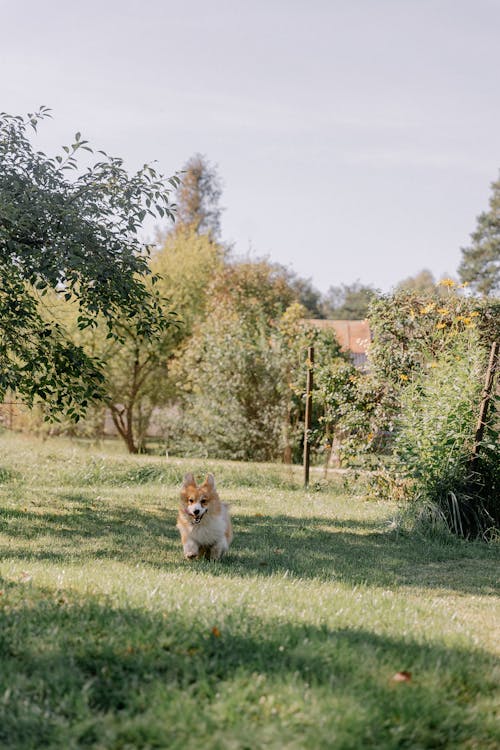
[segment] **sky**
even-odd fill
[[[456,275],[463,247],[467,246],[479,213],[488,208],[491,182],[498,178],[500,163],[500,87],[498,57],[500,30],[500,0],[185,0],[64,0],[0,0],[0,110],[13,114],[30,113],[42,104],[52,108],[53,120],[42,124],[36,146],[53,154],[78,131],[96,147],[123,158],[130,171],[153,160],[165,175],[175,174],[197,152],[216,166],[223,185],[222,237],[240,255],[282,263],[325,293],[329,287],[361,281],[383,291],[426,268],[437,278]]]

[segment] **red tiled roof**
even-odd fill
[[[333,329],[342,350],[351,352],[354,354],[366,354],[368,346],[371,340],[371,335],[369,325],[367,320],[330,320],[308,319],[304,321],[307,325],[322,329]]]

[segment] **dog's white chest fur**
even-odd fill
[[[188,536],[195,541],[201,546],[210,546],[214,544],[220,539],[224,537],[227,521],[227,509],[223,506],[221,512],[214,516],[209,512],[206,513],[199,524],[192,524],[191,529]]]

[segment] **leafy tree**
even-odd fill
[[[204,156],[197,154],[190,158],[183,168],[183,175],[176,196],[177,203],[178,225],[187,226],[192,226],[198,234],[210,234],[215,240],[220,234],[220,218],[222,210],[219,205],[222,189],[216,168],[209,163]]]
[[[286,274],[280,266],[262,260],[254,262],[238,262],[226,264],[214,278],[210,294],[216,299],[219,306],[227,306],[243,318],[254,320],[262,316],[268,321],[279,317],[284,311],[295,299],[294,291],[290,285]]]
[[[489,210],[480,214],[477,220],[477,228],[471,235],[472,242],[468,248],[462,248],[462,259],[459,269],[459,274],[462,281],[471,284],[472,288],[484,295],[494,295],[500,293],[500,179],[491,184],[492,193],[489,203]]]
[[[287,274],[277,266],[261,261],[254,263],[244,262],[224,266],[217,272],[209,288],[206,317],[196,329],[181,363],[180,379],[186,384],[185,415],[178,428],[184,435],[183,452],[243,460],[275,460],[279,458],[289,461],[299,458],[303,434],[305,375],[305,365],[308,345],[318,342],[317,360],[322,364],[339,354],[339,346],[332,333],[308,328],[304,320],[306,309],[295,301],[295,290],[289,286]]]
[[[399,282],[396,286],[396,291],[411,290],[417,292],[428,292],[432,293],[437,291],[439,288],[431,271],[427,269],[424,269],[414,276],[409,277]]]
[[[27,136],[30,128],[35,132],[40,121],[50,116],[48,109],[42,107],[38,112],[23,117],[0,114],[0,352],[0,400],[9,388],[30,405],[38,398],[46,402],[48,415],[63,410],[76,419],[90,400],[103,395],[102,362],[86,354],[82,347],[69,340],[63,328],[44,304],[44,298],[51,290],[76,301],[78,308],[77,322],[80,329],[96,326],[98,315],[102,316],[110,336],[120,336],[117,325],[124,317],[133,321],[140,336],[152,338],[162,333],[171,323],[163,314],[160,297],[144,279],[150,274],[147,249],[140,240],[138,233],[147,214],[173,218],[169,192],[179,184],[176,176],[166,180],[147,164],[132,176],[126,172],[121,159],[108,156],[102,152],[84,169],[79,167],[77,151],[94,152],[78,132],[72,145],[63,147],[63,153],[52,158],[35,149]]]
[[[321,319],[325,317],[322,305],[322,293],[313,286],[311,279],[304,279],[300,277],[293,271],[277,263],[276,268],[286,279],[295,296],[296,302],[304,307],[303,316],[305,318]]]
[[[183,325],[175,329],[175,338],[179,344],[191,334],[195,322],[203,318],[205,314],[208,290],[214,277],[222,268],[226,254],[225,248],[210,235],[198,233],[194,226],[178,224],[175,233],[168,232],[161,240],[151,259],[152,272],[160,277],[157,286],[164,297],[168,298]]]
[[[106,338],[103,324],[90,334],[85,332],[86,350],[98,354],[103,363],[105,399],[115,426],[130,453],[146,451],[146,437],[153,413],[176,398],[178,389],[170,371],[174,360],[191,334],[195,321],[203,318],[208,284],[220,262],[224,250],[207,235],[198,235],[193,228],[181,225],[176,232],[166,233],[162,244],[152,256],[150,263],[153,273],[158,275],[156,289],[166,301],[162,313],[165,318],[171,317],[174,323],[153,339],[141,335],[134,319],[123,319],[116,325],[120,335],[118,340]]]
[[[102,338],[102,326],[93,338],[93,345],[99,337],[101,346],[99,354],[104,362],[103,370],[104,378],[104,400],[110,411],[112,419],[118,433],[125,443],[129,453],[144,452],[147,431],[154,408],[165,399],[165,392],[168,376],[168,365],[175,339],[176,326],[170,325],[154,337],[146,336],[141,332],[140,312],[138,317],[130,320],[125,318],[116,324],[118,338]],[[165,303],[164,309],[159,312],[166,320],[171,313],[170,306]]]
[[[364,285],[357,281],[349,285],[343,284],[339,286],[331,286],[327,292],[323,301],[322,308],[323,316],[329,319],[350,320],[362,320],[366,318],[371,300],[376,296],[375,290],[370,286]]]
[[[270,460],[279,456],[282,448],[282,434],[285,406],[283,391],[289,385],[283,384],[281,351],[272,338],[276,323],[294,297],[285,277],[275,266],[260,261],[226,264],[215,274],[208,289],[206,317],[196,329],[180,365],[179,379],[186,389],[186,413],[182,426],[185,451],[227,458],[249,460]]]
[[[193,226],[180,226],[176,232],[167,234],[163,245],[154,255],[151,261],[152,271],[160,276],[156,288],[169,303],[164,310],[164,316],[172,315],[175,309],[175,323],[152,341],[138,334],[136,326],[124,320],[120,325],[121,341],[114,345],[115,351],[106,357],[104,372],[107,386],[106,399],[116,428],[132,453],[145,450],[145,439],[154,409],[177,399],[178,388],[170,373],[172,363],[192,333],[193,325],[204,317],[209,281],[220,265],[223,249],[211,239],[211,235],[198,235]]]
[[[281,446],[282,406],[280,370],[280,363],[269,345],[267,328],[263,319],[254,321],[255,325],[251,327],[249,319],[242,321],[229,313],[227,308],[215,315],[210,316],[202,328],[202,349],[191,351],[186,363],[192,364],[192,390],[191,408],[187,410],[186,433],[191,451],[216,457],[244,460],[272,460],[279,457]]]

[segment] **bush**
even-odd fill
[[[415,374],[401,395],[401,413],[395,445],[395,476],[409,501],[406,514],[414,525],[444,526],[454,533],[465,538],[491,535],[492,530],[499,525],[500,487],[499,481],[500,445],[492,438],[496,420],[495,409],[491,410],[479,460],[472,471],[471,459],[485,367],[484,352],[479,345],[475,330],[457,337],[453,346],[443,352],[419,374]]]

